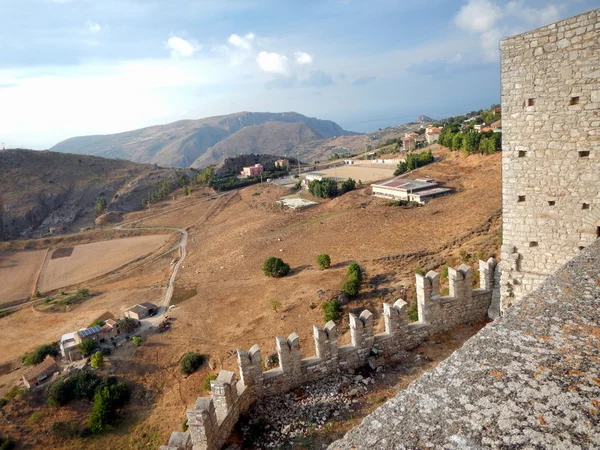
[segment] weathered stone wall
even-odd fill
[[[598,238],[600,226],[600,9],[503,40],[501,44],[502,64],[503,167],[503,229],[501,295],[501,310],[535,290],[547,276]]]
[[[479,261],[480,289],[472,289],[472,267],[463,264],[457,269],[449,269],[450,296],[439,296],[439,273],[431,271],[424,276],[416,274],[416,280],[419,321],[414,323],[408,322],[408,304],[401,299],[392,304],[383,303],[384,333],[374,335],[374,316],[366,309],[359,316],[349,314],[351,345],[337,346],[337,326],[332,320],[322,328],[314,324],[313,333],[316,356],[301,359],[299,336],[293,332],[287,339],[276,337],[276,347],[279,359],[279,368],[263,372],[261,351],[257,344],[248,351],[238,350],[239,381],[235,373],[228,371],[221,371],[217,379],[211,382],[211,398],[198,398],[194,407],[187,412],[189,430],[185,433],[173,433],[168,446],[162,446],[162,450],[220,449],[230,435],[239,417],[257,399],[286,392],[300,385],[323,378],[339,369],[355,369],[368,364],[374,368],[383,364],[394,362],[402,355],[402,351],[416,347],[428,336],[452,329],[460,324],[473,323],[485,319],[491,303],[496,263],[492,257],[487,261]]]

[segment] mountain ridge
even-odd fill
[[[273,127],[266,124],[279,123],[302,123],[323,139],[333,138],[337,136],[347,136],[359,134],[345,130],[333,121],[311,118],[295,112],[272,113],[244,111],[227,115],[215,116],[196,120],[186,119],[162,125],[157,125],[113,134],[81,136],[69,138],[51,147],[51,151],[76,153],[113,158],[120,158],[139,163],[151,163],[165,166],[188,167],[209,150],[230,136],[249,126],[264,126],[268,129]],[[213,163],[219,161],[232,154],[232,150],[221,144],[210,157],[205,158]],[[285,141],[305,140],[293,137],[296,130],[287,126],[287,132],[279,137]],[[260,148],[260,153],[275,153],[271,147]],[[222,151],[224,155],[217,155],[217,151]],[[276,148],[281,144],[273,143]],[[239,141],[234,140],[239,148]]]

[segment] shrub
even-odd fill
[[[41,292],[38,290],[36,290],[34,295],[36,296],[34,297],[40,298],[41,296]]]
[[[330,320],[337,321],[340,317],[343,310],[341,304],[336,298],[327,302],[323,302],[321,306],[323,310],[323,318],[324,322],[329,322]]]
[[[89,325],[88,328],[91,328],[95,326],[103,326],[105,321],[100,319],[97,319]]]
[[[40,411],[35,411],[37,412],[32,413],[30,417],[27,420],[27,424],[30,426],[32,426],[39,422],[43,417],[44,415],[44,413]]]
[[[264,365],[267,370],[271,369],[279,364],[279,357],[277,353],[273,353],[269,355],[268,355],[266,359],[264,361]]]
[[[317,257],[317,263],[319,267],[323,270],[329,268],[331,264],[331,260],[329,255],[327,254],[319,254]]]
[[[419,320],[418,315],[418,308],[416,304],[413,304],[409,306],[408,313],[408,317],[410,322],[416,322]]]
[[[362,280],[362,270],[360,266],[357,263],[353,262],[353,264],[352,262],[348,268],[347,273],[347,274],[349,278],[353,276],[360,280]]]
[[[18,386],[14,386],[8,390],[4,396],[5,400],[13,400],[16,398],[22,398],[27,394],[27,390]]]
[[[6,398],[0,398],[0,408],[2,408],[7,405],[8,401]]]
[[[106,199],[103,197],[98,197],[96,200],[95,205],[95,209],[97,212],[101,212],[105,210],[107,205]]]
[[[132,339],[133,344],[137,346],[140,346],[142,343],[142,338],[139,336],[134,336]]]
[[[269,305],[272,310],[276,312],[278,312],[278,310],[281,306],[281,302],[278,300],[275,299],[271,300]]]
[[[47,304],[51,303],[53,300],[53,298],[51,297],[48,297],[44,298],[44,303]]]
[[[78,424],[74,422],[62,421],[57,421],[52,424],[50,428],[51,433],[58,437],[63,438],[71,438],[76,437],[79,433],[79,428]]]
[[[90,363],[92,367],[98,369],[102,367],[104,362],[104,356],[102,352],[98,351],[92,355],[91,360],[90,358]]]
[[[415,268],[414,273],[419,275],[426,276],[427,272],[427,270],[423,268],[420,267],[416,269]]]
[[[269,257],[263,264],[263,272],[266,276],[275,277],[282,277],[287,275],[290,271],[290,266],[284,262],[281,258],[273,257]]]
[[[350,277],[343,285],[342,290],[349,298],[355,297],[359,294],[360,290],[360,280],[354,276]]]
[[[22,361],[25,366],[29,366],[36,365],[42,362],[49,355],[53,357],[57,356],[59,352],[59,342],[54,342],[54,343],[42,345],[31,352],[26,353],[22,358]]]
[[[195,352],[187,352],[183,357],[181,361],[181,372],[186,375],[189,375],[196,371],[200,367],[201,367],[205,360],[204,356],[199,353]]]
[[[443,265],[441,271],[441,278],[444,279],[448,279],[448,272],[449,266],[447,263]]]
[[[83,339],[77,346],[78,350],[83,354],[81,355],[87,356],[91,355],[97,347],[97,342],[91,339]]]
[[[7,437],[4,437],[0,436],[0,450],[12,450],[15,446],[15,444],[13,440]]]
[[[208,375],[207,375],[204,381],[204,385],[203,386],[205,391],[211,391],[211,381],[216,379],[218,375],[214,374],[210,374]]]

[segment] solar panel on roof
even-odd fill
[[[99,333],[101,331],[101,327],[98,325],[95,326],[87,329],[80,330],[80,332],[81,336],[85,338],[86,337]]]

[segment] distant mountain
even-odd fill
[[[94,208],[97,197],[106,199],[108,211],[128,212],[141,209],[143,200],[156,190],[158,185],[166,179],[175,188],[179,176],[183,174],[191,175],[191,169],[164,169],[149,165],[142,165],[127,161],[45,151],[20,150],[0,150],[0,240],[46,233],[50,227],[70,227],[76,220],[80,227],[93,225],[96,214]]]
[[[190,167],[197,168],[215,164],[230,156],[253,153],[285,155],[292,151],[296,145],[312,141],[323,140],[323,136],[304,123],[292,123],[270,122],[263,125],[256,125],[245,127],[221,141],[209,149],[193,163]]]
[[[416,122],[421,124],[424,123],[429,123],[434,121],[433,119],[429,117],[424,115],[421,115],[417,118]]]
[[[153,163],[163,166],[187,167],[193,164],[197,167],[219,161],[232,154],[253,152],[280,154],[294,142],[301,143],[311,139],[323,139],[356,134],[342,129],[339,125],[332,121],[310,118],[294,112],[274,113],[241,112],[233,114],[196,120],[187,120],[110,135],[87,136],[70,138],[55,145],[51,151],[66,152],[125,159],[142,163]],[[221,142],[247,127],[253,127],[225,143]],[[210,149],[210,154],[203,159],[198,160]],[[269,138],[268,133],[274,133],[278,138]],[[295,126],[285,126],[293,123]]]

